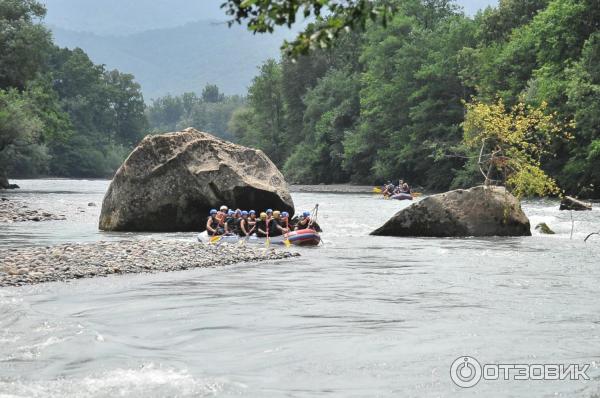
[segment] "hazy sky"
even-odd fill
[[[226,17],[220,7],[223,0],[41,0],[47,5],[48,13],[46,20],[48,24],[71,30],[85,31],[103,34],[127,34],[146,30],[179,26],[189,22],[200,20],[224,20]],[[457,0],[457,3],[463,6],[468,14],[473,15],[478,9],[483,8],[491,4],[496,4],[498,0]]]

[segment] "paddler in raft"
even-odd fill
[[[311,213],[308,211],[304,211],[300,216],[299,220],[295,226],[295,230],[298,231],[298,230],[311,229],[315,230],[317,232],[322,232],[321,228],[317,222],[312,220]]]
[[[270,236],[281,236],[289,232],[289,228],[285,225],[281,217],[281,212],[279,211],[275,211],[271,214],[273,214],[272,221],[273,231],[275,233]]]
[[[218,216],[218,211],[215,209],[210,210],[210,211],[206,226],[209,236],[219,236],[225,234],[225,229],[221,226],[221,222]]]
[[[239,236],[243,237],[247,237],[251,235],[255,232],[255,224],[254,222],[251,226],[249,216],[249,212],[245,211],[242,211],[241,215],[240,228]]]
[[[272,236],[271,232],[272,228],[270,224],[271,224],[271,220],[269,220],[266,212],[261,212],[259,218],[257,221],[255,226],[256,230],[256,236],[260,238],[265,238],[268,236]]]

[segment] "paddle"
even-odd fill
[[[266,234],[266,236],[265,247],[268,248],[270,247],[269,227],[270,221],[268,217],[267,218],[265,222]]]
[[[383,193],[382,189],[378,187],[374,187],[376,188],[373,188],[372,192],[376,194],[380,194]]]
[[[290,242],[289,238],[286,237],[284,241],[283,240],[284,245],[288,248],[292,245],[291,240]]]

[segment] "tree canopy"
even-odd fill
[[[132,75],[107,70],[103,65],[95,65],[81,49],[61,49],[54,45],[49,31],[41,23],[46,11],[42,4],[33,0],[0,0],[0,174],[9,174],[13,176],[32,176],[48,174],[71,177],[103,177],[111,175],[125,157],[129,150],[146,132],[145,106],[140,87]]]
[[[323,45],[305,46],[297,53],[283,52],[281,60],[266,63],[250,88],[247,108],[235,113],[232,122],[241,142],[260,147],[273,157],[293,182],[354,182],[373,183],[402,178],[432,189],[468,186],[482,180],[476,160],[478,149],[463,142],[468,119],[478,109],[469,106],[474,103],[492,109],[502,102],[505,116],[509,118],[516,106],[551,115],[556,125],[566,126],[570,137],[558,133],[546,150],[530,159],[550,179],[554,179],[571,195],[600,196],[600,114],[598,69],[600,4],[593,0],[505,0],[471,18],[464,15],[451,0],[398,0],[383,3],[373,2],[366,8],[384,6],[395,12],[386,15],[386,24],[369,21],[369,10],[355,21],[365,21],[365,31],[340,29]],[[318,17],[314,26],[329,29],[328,17],[341,27],[355,26],[338,7],[348,6],[348,12],[361,9],[360,2],[268,2],[243,1],[233,4],[235,20],[251,22],[257,31],[268,31],[277,25],[293,23],[298,12],[307,9]]]

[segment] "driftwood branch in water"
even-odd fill
[[[596,232],[589,234],[584,240],[584,242],[588,243],[587,242],[587,241],[591,236],[596,235],[600,235],[600,232]]]

